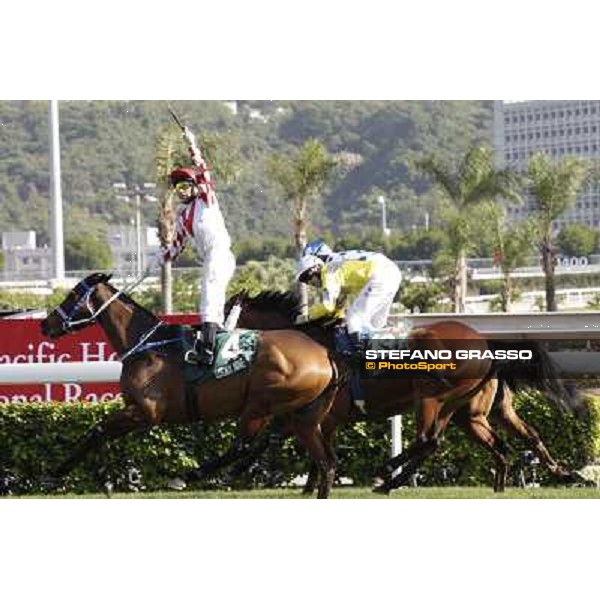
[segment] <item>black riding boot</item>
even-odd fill
[[[358,333],[354,333],[350,334],[344,326],[336,328],[334,335],[335,335],[335,339],[336,349],[349,364],[351,367],[355,368],[361,365],[362,359],[363,344]]]
[[[216,339],[216,334],[219,327],[218,323],[204,322],[201,329],[203,339],[202,346],[200,350],[200,361],[202,364],[211,365],[214,363],[214,355]]]
[[[219,327],[218,323],[204,322],[201,326],[200,330],[197,332],[193,350],[187,352],[185,359],[187,363],[197,364],[212,365],[214,361],[214,353],[216,338],[216,334]]]

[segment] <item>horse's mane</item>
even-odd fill
[[[302,311],[301,300],[297,294],[291,291],[263,291],[252,297],[246,295],[245,302],[247,306],[259,311],[271,311],[286,315],[293,322]],[[319,327],[325,329],[332,328],[342,323],[344,319],[334,318],[330,316],[324,316],[297,327],[301,330],[310,327]]]
[[[301,300],[299,296],[293,292],[289,291],[284,292],[280,291],[264,291],[252,297],[247,296],[245,301],[248,306],[257,310],[272,311],[287,315],[293,320],[301,313]]]

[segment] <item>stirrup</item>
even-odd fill
[[[185,352],[184,360],[185,362],[191,364],[197,365],[201,363],[200,356],[195,350],[189,350]]]

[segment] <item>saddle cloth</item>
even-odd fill
[[[217,332],[215,348],[215,359],[213,365],[208,365],[184,363],[184,370],[186,383],[200,384],[213,379],[221,379],[246,370],[252,365],[257,354],[258,342],[258,331],[238,329],[233,331]],[[183,326],[183,335],[182,352],[184,357],[187,351],[193,349],[196,331],[193,327]]]
[[[363,339],[364,345],[363,349],[373,348],[391,350],[399,350],[406,349],[408,343],[407,338],[410,331],[410,326],[406,320],[402,320],[396,327],[391,327],[374,331],[370,333],[367,337]],[[352,401],[362,414],[367,414],[366,403],[366,399],[361,384],[360,373],[362,369],[354,369],[350,381],[350,393]],[[373,374],[369,373],[372,379]]]
[[[374,348],[390,350],[399,350],[406,349],[408,344],[408,337],[410,332],[410,328],[407,322],[403,321],[398,326],[377,330],[370,333],[364,340],[366,348]]]

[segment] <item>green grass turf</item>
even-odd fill
[[[502,494],[495,494],[491,489],[482,487],[471,487],[405,488],[395,491],[389,496],[374,495],[369,488],[347,487],[335,487],[331,495],[331,499],[377,499],[388,500],[417,499],[581,499],[600,498],[600,488],[551,488],[547,487],[522,489],[518,488],[509,488]],[[257,490],[219,490],[215,491],[189,490],[178,492],[169,491],[130,493],[115,493],[111,497],[117,499],[306,499],[298,489],[261,489]],[[50,494],[48,495],[14,496],[8,498],[84,499],[95,499],[108,498],[102,494]]]

